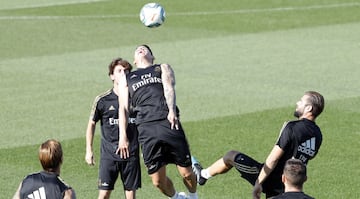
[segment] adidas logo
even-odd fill
[[[155,165],[150,165],[149,167],[148,165],[148,170],[151,170],[155,168],[157,166]]]
[[[106,187],[110,185],[109,184],[105,182],[101,183],[101,187],[102,186]]]
[[[298,151],[299,151],[308,155],[312,157],[314,156],[316,151],[315,152],[315,148],[316,140],[314,136],[313,138],[309,139],[304,142],[298,147]]]
[[[138,75],[134,74],[130,76],[130,79],[136,78],[137,76]]]
[[[33,193],[28,195],[27,198],[32,199],[46,199],[45,189],[44,187],[40,187],[38,190],[33,191]]]
[[[108,110],[111,111],[115,110],[115,107],[112,105],[111,105]]]

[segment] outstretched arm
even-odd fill
[[[161,77],[164,90],[164,94],[169,111],[167,118],[171,124],[171,129],[178,129],[178,119],[176,113],[176,103],[175,84],[175,77],[174,72],[170,65],[166,64],[161,64],[162,75]]]
[[[283,156],[284,152],[278,145],[275,145],[272,150],[268,156],[264,165],[261,170],[257,180],[254,186],[253,193],[253,198],[255,199],[259,199],[262,191],[262,185],[266,179],[270,174],[276,166],[280,158]]]
[[[118,87],[119,95],[118,100],[119,98],[119,144],[116,153],[119,153],[121,158],[125,158],[125,159],[129,157],[129,143],[126,132],[127,127],[128,113],[128,109],[129,97],[126,76],[125,72],[122,70],[120,78],[118,82],[119,82]]]

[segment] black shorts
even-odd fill
[[[99,175],[98,188],[101,190],[113,190],[116,181],[120,173],[124,191],[125,190],[135,190],[141,187],[141,171],[139,158],[132,157],[127,161],[116,161],[108,159],[100,159]]]
[[[170,128],[170,123],[167,119],[143,123],[138,125],[139,138],[139,142],[141,146],[145,165],[147,166],[148,174],[152,174],[160,169],[162,166],[170,163],[185,167],[191,166],[191,156],[189,146],[184,132],[180,123],[179,124],[179,129],[177,130]]]
[[[239,153],[235,158],[234,160],[235,164],[234,166],[241,175],[241,177],[247,180],[250,184],[255,185],[255,183],[263,166],[263,163],[261,163],[242,153]],[[262,186],[263,190],[263,194],[264,192],[266,194],[266,198],[272,197],[280,194],[284,192],[284,188],[282,182],[275,182],[269,178],[267,178],[263,184]]]

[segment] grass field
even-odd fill
[[[210,2],[205,0],[159,1],[166,9],[167,17],[164,25],[155,29],[149,29],[140,24],[138,13],[145,0],[64,0],[60,1],[52,0],[0,0],[0,100],[1,104],[0,119],[0,179],[0,198],[11,198],[22,178],[27,174],[41,169],[37,159],[37,148],[40,143],[49,138],[62,140],[65,156],[62,172],[63,179],[75,188],[78,198],[97,198],[97,165],[91,168],[85,164],[85,132],[91,105],[95,96],[109,88],[112,84],[107,76],[107,65],[114,58],[120,56],[131,61],[136,46],[145,43],[151,46],[157,61],[170,63],[175,70],[177,83],[177,100],[180,107],[182,120],[194,155],[206,166],[223,155],[227,150],[236,149],[249,154],[259,160],[264,160],[274,143],[283,122],[291,119],[296,102],[307,89],[321,92],[327,101],[325,111],[316,121],[323,129],[324,139],[320,153],[309,165],[308,181],[304,191],[317,198],[360,198],[359,184],[360,122],[360,58],[360,2],[355,0],[233,0]],[[226,175],[218,176],[199,189],[200,198],[213,199],[250,198],[252,188],[240,178],[236,171],[231,171]],[[138,192],[138,198],[165,198],[152,186],[149,178],[143,169],[143,186]],[[179,191],[185,190],[173,166],[169,166],[169,173]],[[122,188],[118,184],[112,198],[123,198]],[[98,159],[100,133],[98,128],[96,132],[95,148]]]

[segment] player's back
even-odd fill
[[[29,175],[23,180],[22,185],[20,191],[20,197],[21,199],[26,198],[37,198],[41,199],[45,198],[58,199],[62,199],[65,191],[69,189],[71,189],[71,187],[66,184],[57,174],[42,171],[42,172],[31,174]]]

